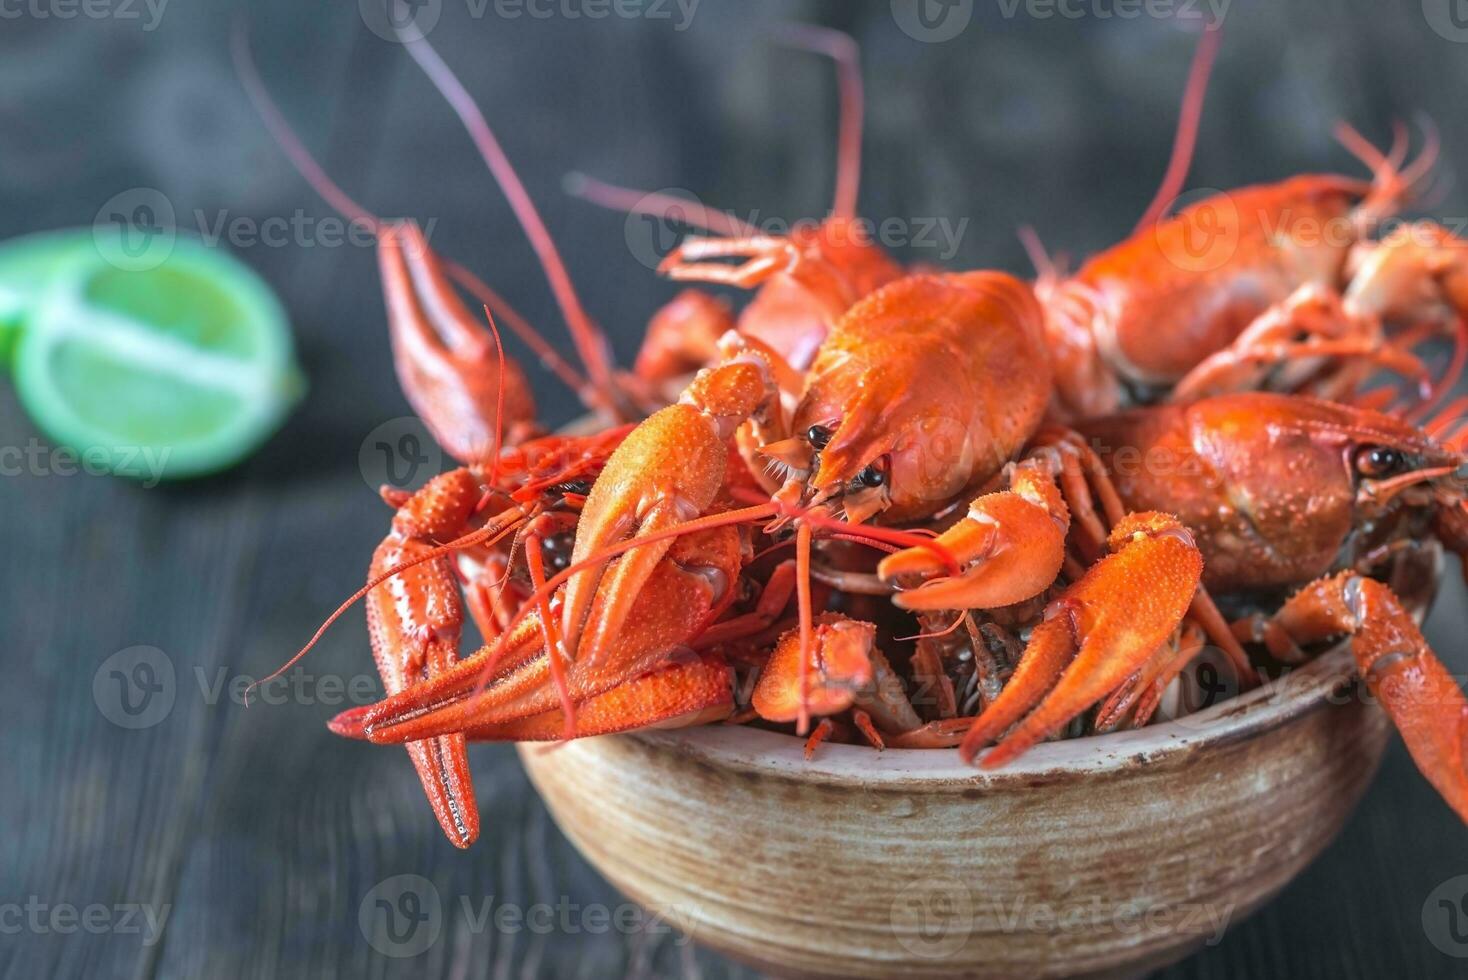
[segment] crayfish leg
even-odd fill
[[[1298,643],[1319,642],[1339,635],[1348,635],[1360,675],[1397,727],[1417,767],[1459,817],[1468,823],[1468,703],[1457,681],[1429,647],[1415,621],[1392,590],[1378,581],[1347,572],[1310,584],[1286,602],[1273,621]]]

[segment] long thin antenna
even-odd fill
[[[1175,138],[1168,167],[1153,199],[1133,230],[1134,235],[1154,223],[1178,196],[1191,163],[1203,104],[1211,71],[1222,39],[1222,22],[1213,22],[1205,27],[1195,52],[1184,91]]]
[[[461,82],[425,38],[410,39],[400,34],[406,49],[459,117],[509,203],[539,259],[552,291],[571,332],[573,340],[593,382],[610,405],[617,402],[606,337],[594,323],[581,302],[558,250],[537,209],[483,114]]]
[[[760,229],[731,214],[708,207],[698,202],[662,192],[647,192],[611,184],[578,172],[570,172],[563,178],[563,189],[570,195],[603,208],[625,214],[645,215],[679,222],[712,234],[730,237],[751,237],[760,234]]]
[[[237,20],[232,31],[231,50],[236,72],[247,95],[274,139],[297,171],[331,208],[349,220],[364,224],[377,237],[385,220],[365,208],[343,190],[318,163],[288,123],[265,87],[250,53],[248,34],[242,20]],[[451,278],[497,312],[517,336],[532,349],[542,363],[585,400],[588,384],[505,299],[464,266],[445,258],[443,262]]]
[[[788,45],[828,56],[834,61],[837,69],[839,112],[836,182],[832,211],[833,217],[850,219],[856,216],[862,162],[861,157],[864,109],[864,90],[861,76],[859,47],[851,36],[841,31],[809,24],[789,24],[777,31],[777,39]]]

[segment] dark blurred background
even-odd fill
[[[459,914],[460,902],[618,904],[621,900],[559,837],[507,747],[472,751],[485,836],[465,855],[442,839],[404,754],[337,740],[321,724],[374,679],[361,614],[348,615],[306,662],[298,686],[246,711],[238,702],[238,680],[269,673],[356,587],[386,523],[371,446],[414,432],[392,372],[373,251],[328,243],[319,223],[331,213],[291,169],[249,107],[227,57],[232,19],[248,23],[262,74],[307,144],[348,191],[380,213],[435,221],[434,244],[478,271],[553,337],[565,335],[531,250],[455,118],[398,45],[375,34],[381,3],[0,0],[0,237],[92,223],[109,198],[143,187],[162,192],[187,232],[225,220],[295,222],[284,243],[235,241],[233,251],[279,290],[292,318],[312,391],[278,437],[239,469],[204,481],[147,489],[113,478],[32,473],[0,480],[0,659],[0,976],[729,976],[747,971],[659,931],[497,930]],[[830,63],[771,44],[776,25],[793,20],[844,28],[860,41],[868,95],[861,214],[911,223],[946,218],[952,236],[895,249],[904,260],[1029,271],[1014,229],[1032,223],[1051,249],[1081,257],[1126,235],[1153,194],[1166,161],[1196,25],[1148,13],[1225,10],[1227,28],[1188,186],[1224,188],[1309,171],[1360,171],[1330,135],[1340,119],[1385,144],[1393,121],[1424,113],[1441,125],[1447,172],[1468,162],[1461,103],[1468,78],[1468,6],[1457,0],[1160,1],[1139,9],[1100,0],[957,0],[919,25],[906,2],[683,0],[594,18],[598,3],[423,0],[433,41],[485,109],[558,239],[583,298],[629,364],[648,315],[675,291],[647,268],[648,227],[565,196],[561,177],[573,170],[644,188],[676,188],[755,219],[817,217],[831,200],[836,104]],[[1397,746],[1341,839],[1275,901],[1167,976],[1464,976],[1468,939],[1429,898],[1442,882],[1468,872],[1468,837]],[[426,876],[446,907],[441,934],[421,956],[395,959],[366,940],[357,916],[376,885],[401,873]],[[136,646],[157,648],[173,685],[166,710],[135,731],[115,725],[92,689],[107,658]],[[1454,567],[1428,632],[1453,670],[1468,673],[1463,587]],[[0,444],[24,446],[37,436],[7,388],[0,390]],[[548,373],[532,366],[546,421],[561,424],[580,410]],[[94,930],[49,915],[66,906],[110,909]],[[1453,185],[1434,212],[1461,227],[1465,191]]]

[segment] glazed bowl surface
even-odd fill
[[[1357,695],[1352,657],[1341,647],[1270,684],[1181,719],[1135,731],[1046,743],[997,772],[962,765],[954,751],[825,746],[808,762],[796,737],[744,727],[714,726],[581,740],[554,747],[520,745],[521,760],[561,829],[592,864],[627,896],[656,911],[698,941],[779,976],[1005,977],[1142,974],[1214,940],[1282,888],[1331,842],[1376,771],[1392,729],[1380,709]]]

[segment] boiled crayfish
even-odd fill
[[[1210,643],[1248,687],[1260,666],[1294,662],[1323,641],[1349,636],[1363,680],[1379,696],[1432,785],[1468,821],[1468,703],[1418,632],[1402,583],[1443,547],[1468,555],[1467,476],[1456,403],[1431,416],[1464,363],[1468,273],[1461,242],[1434,224],[1413,240],[1372,237],[1371,225],[1402,204],[1427,174],[1431,149],[1410,166],[1346,137],[1376,173],[1371,183],[1312,176],[1230,194],[1232,252],[1219,264],[1177,260],[1202,204],[1142,228],[1068,277],[1049,267],[1032,283],[998,271],[906,270],[855,229],[861,89],[854,45],[839,34],[804,28],[792,40],[837,58],[844,93],[836,203],[827,220],[786,236],[765,235],[715,211],[683,209],[712,236],[687,239],[661,266],[668,278],[756,290],[738,315],[724,300],[691,288],[655,314],[634,370],[616,372],[544,225],[484,118],[426,40],[406,45],[463,120],[541,258],[585,370],[573,368],[489,287],[433,250],[412,221],[384,221],[364,210],[327,179],[281,120],[242,53],[241,72],[289,155],[331,203],[375,229],[398,379],[432,434],[462,464],[413,493],[383,491],[396,513],[361,590],[387,698],[332,719],[339,735],[406,746],[449,839],[467,847],[480,828],[464,748],[469,740],[549,740],[712,721],[759,724],[807,737],[807,753],[829,738],[908,747],[949,747],[996,767],[1045,738],[1147,724],[1177,679]],[[526,376],[502,348],[495,322],[502,319],[596,412],[602,428],[583,437],[542,434]],[[1311,247],[1269,233],[1288,214],[1349,226],[1346,243]],[[1449,367],[1432,383],[1414,347],[1455,333]],[[611,207],[648,208],[633,192],[582,181],[581,193]],[[459,657],[465,601],[485,644]],[[1417,384],[1406,392],[1374,385],[1380,367]],[[488,328],[463,304],[456,286],[484,302]]]

